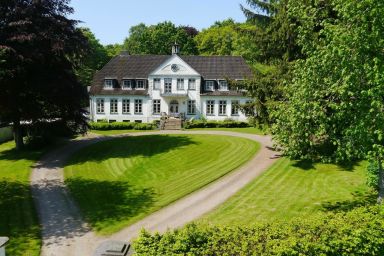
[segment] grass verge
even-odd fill
[[[72,157],[65,168],[66,183],[89,223],[101,234],[111,234],[182,197],[202,187],[244,164],[248,160],[256,153],[260,145],[251,140],[226,136],[206,135],[148,135],[144,136],[120,138],[98,143],[82,150]]]
[[[284,220],[290,220],[296,217],[300,217],[304,218],[318,212],[322,212],[348,210],[360,205],[375,201],[375,197],[365,183],[366,179],[365,174],[366,166],[366,162],[362,162],[345,166],[340,166],[332,164],[325,164],[305,162],[297,162],[282,158],[261,176],[257,178],[222,205],[212,212],[203,217],[201,222],[206,223],[222,225],[249,225],[255,223],[266,221]]]
[[[7,142],[0,145],[0,236],[6,236],[10,237],[10,241],[6,247],[6,251],[7,255],[27,255],[36,256],[40,254],[41,241],[40,232],[37,216],[31,194],[29,182],[29,178],[31,170],[31,166],[41,157],[44,151],[16,151],[14,142]]]

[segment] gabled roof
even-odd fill
[[[100,70],[94,76],[90,93],[93,94],[98,94],[103,92],[103,79],[112,77],[118,81],[126,78],[137,79],[147,79],[150,73],[172,56],[173,55],[119,55],[114,57]],[[238,56],[179,56],[183,60],[201,75],[205,80],[210,79],[242,79],[253,76],[251,70],[242,57]],[[111,93],[108,91],[104,93]],[[146,92],[142,92],[141,93],[146,94]]]

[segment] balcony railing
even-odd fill
[[[182,90],[178,91],[169,91],[171,92],[163,90],[160,93],[161,96],[164,97],[186,97],[187,95],[187,91]]]

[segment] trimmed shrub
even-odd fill
[[[95,130],[151,130],[157,127],[153,124],[149,123],[143,123],[123,122],[115,122],[111,123],[97,122],[90,122],[89,125],[90,129]]]
[[[214,121],[198,120],[194,120],[192,121],[187,122],[184,124],[184,128],[188,129],[197,128],[242,128],[251,126],[246,122],[243,122],[231,120],[219,121]]]
[[[282,255],[377,255],[384,255],[384,216],[379,206],[357,208],[346,213],[318,214],[310,218],[300,219],[289,222],[277,222],[260,224],[252,227],[222,227],[191,224],[181,229],[167,232],[163,234],[153,234],[143,231],[138,239],[134,243],[134,249],[137,255]]]

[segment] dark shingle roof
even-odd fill
[[[139,78],[147,79],[148,75],[169,58],[172,57],[169,55],[118,55],[110,60],[102,69],[95,73],[90,91],[90,95],[101,94],[108,95],[123,94],[144,95],[148,94],[147,90],[121,90],[119,83],[120,83],[123,78],[140,79]],[[253,76],[251,70],[242,57],[236,56],[180,56],[184,61],[194,69],[205,79],[223,79],[227,78],[232,79],[242,79]],[[105,78],[115,79],[115,90],[103,90],[103,84]]]

